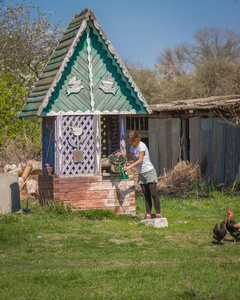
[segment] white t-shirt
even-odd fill
[[[136,161],[139,159],[139,152],[144,152],[143,162],[141,164],[137,165],[138,173],[144,173],[149,171],[153,169],[154,167],[151,162],[150,160],[149,153],[147,146],[142,142],[140,140],[140,143],[135,147],[131,145],[130,150],[130,151],[133,155],[133,160]]]

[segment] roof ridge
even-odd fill
[[[89,12],[89,8],[86,8],[83,10],[78,14],[76,14],[74,18],[71,19],[73,20],[78,19],[79,18],[85,14]]]

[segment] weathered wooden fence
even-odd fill
[[[184,119],[177,118],[161,119],[154,118],[149,120],[149,148],[151,159],[159,175],[164,174],[164,169],[168,170],[174,167],[180,159],[183,159],[184,142],[188,142],[189,161],[193,163],[200,163],[204,173],[213,184],[233,181],[240,178],[240,128],[235,126],[231,126],[223,122],[221,118],[208,118],[194,117],[189,119],[189,131],[186,138],[184,130],[183,132],[184,123]]]

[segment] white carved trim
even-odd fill
[[[52,93],[54,90],[54,89],[61,78],[62,74],[70,59],[74,52],[76,46],[79,40],[87,26],[87,21],[88,19],[84,20],[83,20],[81,25],[68,51],[53,81],[38,110],[37,115],[41,115],[42,110],[47,106]]]
[[[69,79],[69,87],[67,89],[67,94],[70,95],[72,93],[79,93],[84,87],[81,83],[82,79],[77,80],[77,76],[75,74],[75,76]]]
[[[116,92],[116,88],[111,87],[113,86],[113,80],[112,78],[108,78],[106,79],[102,79],[102,84],[98,87],[101,89],[106,93],[112,93],[114,96]]]
[[[57,129],[56,136],[57,155],[57,159],[55,160],[55,164],[58,164],[58,167],[56,167],[56,170],[60,175],[62,171],[62,155],[61,151],[63,146],[62,139],[62,117],[59,117],[57,118],[56,119],[57,124],[56,129]]]
[[[41,115],[44,116],[51,116],[68,115],[93,115],[93,112],[89,110],[83,112],[79,110],[77,111],[70,111],[66,112],[62,111],[56,112],[52,111],[48,113]],[[125,114],[127,115],[132,114],[137,115],[136,110],[133,109],[129,111],[119,111],[115,110],[113,111],[103,110],[105,111],[96,110],[94,111],[94,115],[103,115],[101,114],[112,115],[114,114],[119,115]]]
[[[135,83],[125,65],[114,48],[98,21],[95,18],[93,21],[95,27],[99,30],[99,34],[100,34],[107,45],[108,46],[108,50],[112,53],[113,57],[117,60],[117,62],[122,70],[124,75],[128,78],[129,82],[134,90],[137,94],[139,99],[143,104],[144,108],[145,107],[149,114],[153,112],[152,111],[147,102]]]
[[[101,174],[101,117],[100,115],[96,115],[95,117],[94,115],[94,136],[95,152],[94,150],[95,158],[95,175],[98,176]]]
[[[94,104],[93,87],[93,76],[92,69],[91,52],[91,46],[90,44],[91,40],[89,36],[90,31],[89,26],[86,31],[87,33],[87,44],[88,60],[89,73],[90,87],[90,91],[91,107],[93,112],[94,110]]]

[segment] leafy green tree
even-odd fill
[[[13,76],[10,74],[6,74],[4,77],[0,72],[0,144],[1,154],[5,146],[12,142],[16,142],[16,148],[17,146],[17,142],[23,143],[27,140],[32,142],[36,146],[34,151],[33,156],[39,156],[41,139],[40,141],[41,134],[41,128],[39,120],[20,120],[18,117],[19,112],[24,104],[23,100],[27,92],[25,88],[20,84],[12,84],[12,80]]]
[[[156,70],[152,70],[149,68],[145,68],[141,65],[128,60],[127,61],[126,59],[125,64],[134,80],[142,93],[149,104],[156,103],[158,102],[159,96],[160,87],[158,79]]]
[[[192,99],[196,98],[205,97],[203,93],[203,87],[201,83],[197,81],[195,77],[191,74],[187,74],[187,75],[167,80],[166,82],[166,80],[162,78],[159,80],[160,90],[158,96],[158,103],[171,102],[171,101],[187,99]]]
[[[3,161],[3,157],[7,157],[6,153],[9,146],[15,146],[15,152],[22,151],[22,154],[26,153],[25,157],[31,158],[39,156],[41,149],[41,122],[37,120],[23,120],[18,119],[18,115],[28,94],[32,89],[59,40],[59,36],[63,31],[59,23],[55,24],[50,22],[50,13],[45,14],[41,13],[40,9],[33,6],[31,1],[20,0],[15,6],[12,0],[0,0],[0,99],[0,161]],[[20,152],[19,158],[25,158]]]
[[[33,6],[31,1],[26,3],[25,0],[21,0],[14,6],[12,0],[1,0],[0,5],[0,67],[3,73],[5,74],[9,72],[13,75],[13,80],[23,82],[25,86],[29,89],[34,85],[48,59],[58,42],[59,36],[62,32],[62,29],[59,23],[55,24],[49,21],[51,14],[44,14],[40,12],[40,9]]]

